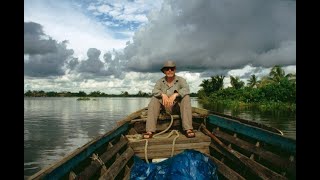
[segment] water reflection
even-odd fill
[[[26,177],[38,171],[42,168],[47,166],[79,147],[83,145],[96,136],[101,135],[110,130],[116,126],[116,121],[123,118],[128,115],[128,114],[144,107],[149,103],[149,98],[95,98],[95,100],[85,101],[77,101],[76,98],[25,98],[24,103],[24,173]]]

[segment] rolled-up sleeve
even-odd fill
[[[181,97],[185,97],[183,96],[190,94],[190,91],[189,86],[187,82],[184,78],[179,78],[179,87],[181,87],[176,89],[178,93]]]
[[[162,92],[163,93],[161,89],[162,81],[160,80],[158,80],[155,85],[153,90],[152,91],[152,95],[156,97],[161,97]]]

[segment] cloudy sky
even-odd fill
[[[118,94],[127,90],[132,95],[140,91],[151,92],[156,80],[163,76],[160,69],[166,59],[173,59],[177,65],[177,74],[186,78],[190,86],[191,92],[197,92],[202,81],[216,75],[225,75],[225,87],[230,85],[229,75],[237,76],[245,82],[253,73],[258,77],[266,76],[274,65],[281,65],[286,73],[296,73],[296,1],[288,0],[187,0],[41,0],[24,0],[24,90],[65,91],[75,92],[82,91],[89,92],[98,91],[110,94]]]

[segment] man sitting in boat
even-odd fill
[[[185,79],[179,76],[175,75],[176,69],[176,65],[174,61],[168,60],[164,64],[161,70],[165,75],[165,77],[163,77],[157,81],[152,92],[152,97],[150,102],[148,106],[148,114],[146,124],[146,133],[144,133],[143,138],[147,139],[152,137],[156,131],[156,127],[158,116],[159,116],[161,107],[164,107],[167,113],[172,113],[173,108],[179,105],[181,115],[182,123],[182,127],[185,132],[185,135],[189,138],[195,137],[195,134],[193,130],[192,121],[192,110],[191,106],[189,85]]]

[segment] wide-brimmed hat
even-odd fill
[[[175,62],[174,62],[170,60],[166,61],[161,69],[162,72],[164,72],[163,69],[167,67],[176,67],[176,66]]]

